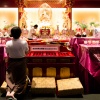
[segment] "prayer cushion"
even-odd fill
[[[1,86],[0,89],[0,91],[3,92],[1,93],[6,92],[7,83],[4,81]]]
[[[52,67],[50,67],[46,69],[46,76],[49,77],[56,77],[56,68]]]
[[[83,88],[83,87],[79,79],[80,78],[69,78],[67,79],[63,79],[57,80],[57,95],[59,96],[63,96],[74,95],[83,94],[84,89]]]
[[[55,78],[53,77],[33,77],[32,79],[32,83],[31,87],[33,95],[34,94],[55,94],[55,87],[56,89]]]
[[[33,68],[32,73],[33,77],[42,77],[42,68],[38,67],[34,67],[36,68]]]

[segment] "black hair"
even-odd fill
[[[34,28],[38,28],[38,27],[37,23],[35,26],[34,24]]]
[[[22,32],[20,27],[15,26],[15,28],[14,26],[11,30],[11,37],[15,38],[13,39],[18,39],[21,35]]]

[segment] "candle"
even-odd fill
[[[87,44],[87,41],[84,41],[84,44]]]
[[[88,40],[88,44],[91,44],[91,40]]]

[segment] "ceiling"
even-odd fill
[[[39,7],[43,2],[50,3],[48,4],[52,7],[55,7],[60,8],[58,7],[63,7],[63,6],[62,2],[65,0],[26,0],[27,4],[27,8],[28,6],[29,8],[32,7],[36,8],[34,7]],[[79,8],[77,7],[82,8],[88,8],[86,7],[92,8],[90,7],[94,8],[92,7],[96,8],[100,8],[100,0],[75,0],[73,7],[74,8]],[[10,8],[14,7],[18,7],[18,5],[14,2],[17,0],[2,0],[2,2],[0,2],[0,8],[5,7],[12,7]]]

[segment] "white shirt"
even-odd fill
[[[36,29],[32,28],[31,28],[29,33],[28,36],[29,39],[33,39],[33,35],[36,35]]]
[[[14,39],[16,40],[13,39],[11,40],[6,42],[6,51],[9,55],[10,58],[21,58],[26,56],[25,52],[27,52],[29,50],[27,41],[19,39]]]

